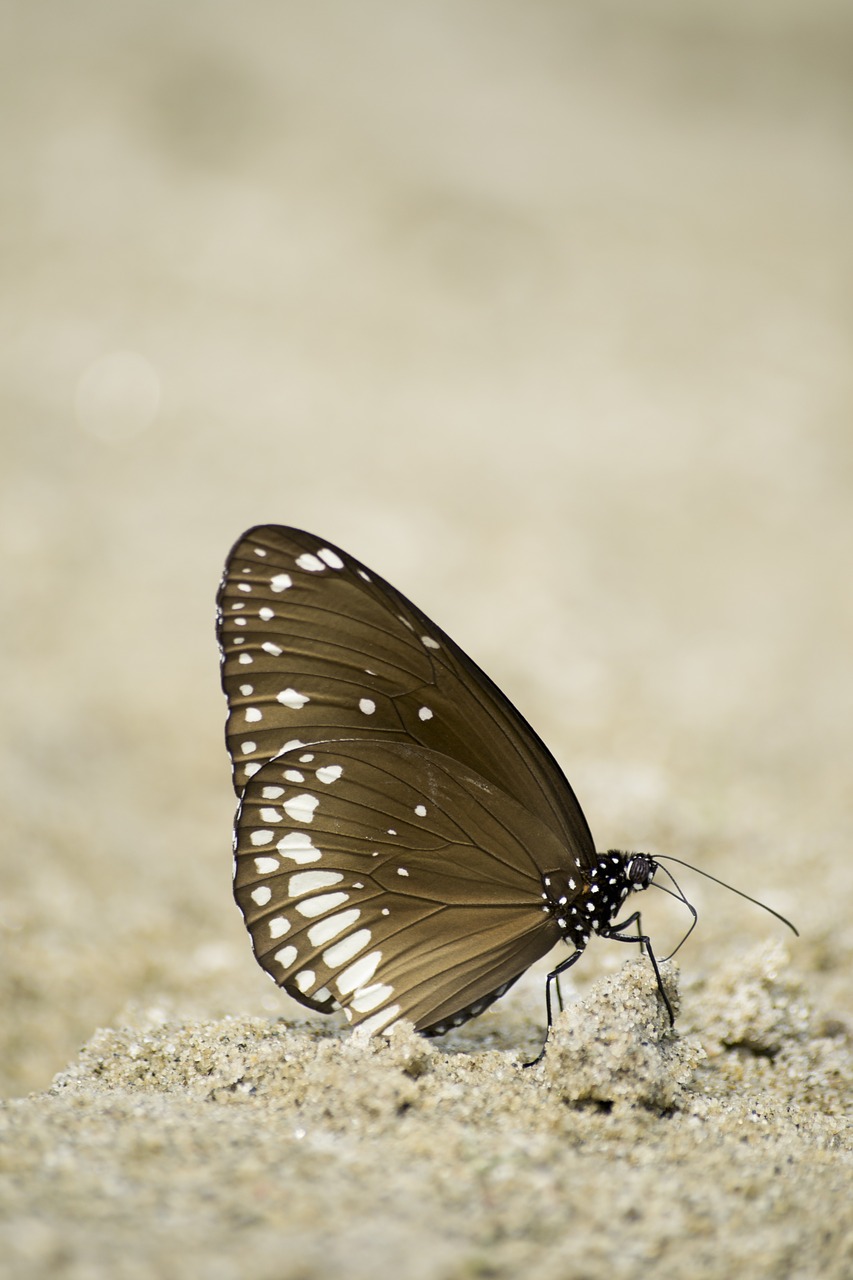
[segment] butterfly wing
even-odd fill
[[[405,1017],[420,1030],[440,1032],[481,1012],[561,937],[557,924],[543,903],[540,865],[557,865],[565,850],[553,831],[490,781],[449,757],[417,744],[380,740],[339,741],[292,749],[263,765],[245,786],[237,819],[235,889],[260,965],[298,1001],[327,1012],[341,1005],[352,1023],[376,1032]]]
[[[478,774],[552,829],[582,866],[594,866],[595,848],[586,820],[566,778],[543,742],[501,691],[449,637],[398,591],[347,553],[310,534],[270,524],[249,530],[231,550],[218,597],[218,633],[222,657],[222,679],[229,707],[226,737],[238,796],[266,762],[295,744],[356,738],[372,742],[396,742],[439,752]]]

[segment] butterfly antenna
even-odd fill
[[[660,870],[666,874],[674,886],[676,892],[654,881],[649,885],[674,898],[686,906],[692,917],[690,926],[680,941],[674,949],[664,960],[671,960],[684,944],[692,933],[698,921],[698,913],[696,909],[689,901],[672,874],[666,867],[661,866]]]
[[[755,905],[772,915],[791,930],[795,936],[800,936],[798,930],[790,920],[766,904],[705,871],[671,855],[655,855],[655,862],[670,861],[676,863],[714,882]],[[676,883],[673,877],[664,866],[664,869],[674,884]],[[682,901],[689,906],[682,893],[681,895]]]

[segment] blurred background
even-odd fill
[[[0,905],[3,1090],[42,1089],[93,1030],[150,1001],[183,1015],[295,1012],[255,965],[230,889],[231,792],[212,602],[227,549],[244,527],[264,520],[303,526],[348,549],[406,592],[477,659],[524,711],[567,769],[601,848],[618,845],[680,855],[794,916],[805,936],[790,946],[791,965],[828,1009],[848,1012],[853,932],[853,592],[853,12],[840,0],[644,0],[316,3],[6,0],[0,18],[0,393],[2,588]],[[692,981],[754,941],[783,933],[769,917],[685,874],[703,919],[679,960]],[[592,948],[579,983],[627,957],[602,943]]]

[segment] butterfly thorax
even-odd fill
[[[652,881],[657,868],[656,862],[646,854],[610,850],[597,856],[597,862],[591,867],[576,866],[570,873],[563,870],[543,875],[545,909],[552,914],[564,938],[579,951],[584,949],[593,933],[606,935],[626,898],[633,892],[646,889]]]

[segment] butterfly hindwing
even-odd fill
[[[547,827],[494,784],[442,754],[408,743],[356,740],[293,749],[262,766],[246,785],[238,813],[235,888],[261,966],[296,999],[325,1012],[341,1004],[351,1022],[379,1030],[404,1017],[421,1030],[442,1030],[480,1012],[559,939],[559,929],[542,902],[541,866],[556,865],[563,845]]]
[[[550,826],[584,867],[593,865],[596,853],[586,821],[565,777],[544,744],[500,690],[454,642],[398,591],[347,553],[300,530],[270,525],[250,529],[231,550],[218,599],[218,629],[229,714],[226,736],[238,795],[265,764],[293,744],[356,738],[372,742],[395,742],[437,751],[480,775]]]

